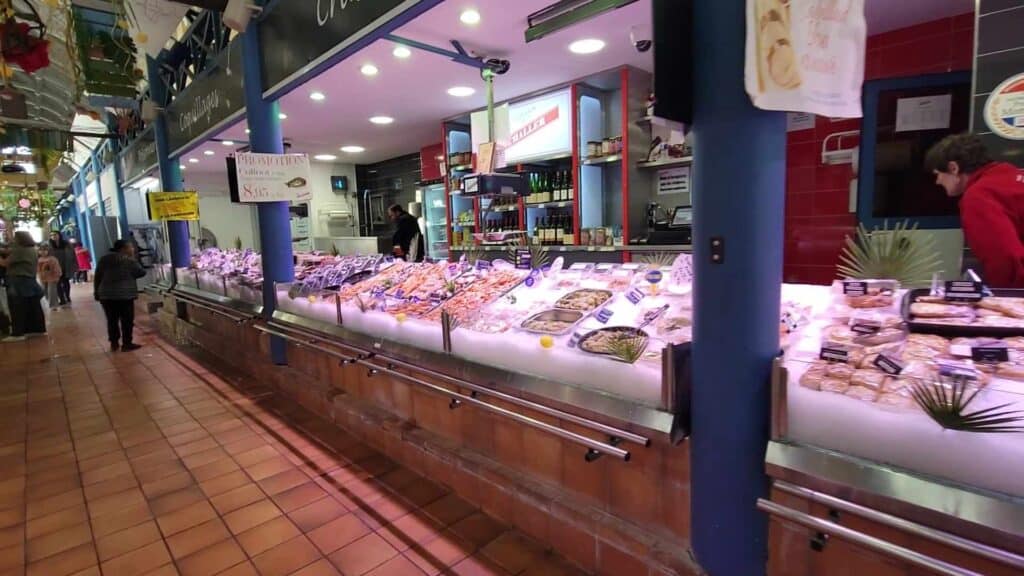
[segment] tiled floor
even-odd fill
[[[423,574],[484,575],[582,575],[524,536],[480,512],[453,493],[401,467],[340,431],[327,427],[319,440],[307,436],[279,416],[270,397],[246,395],[151,333],[140,310],[141,351],[109,354],[99,307],[77,286],[75,306],[52,315],[50,335],[0,347],[0,575],[77,576],[331,575],[416,576]]]

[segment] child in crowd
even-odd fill
[[[38,252],[37,274],[39,278],[39,282],[43,285],[48,303],[51,310],[55,310],[60,306],[59,289],[59,285],[62,275],[62,270],[60,264],[57,259],[52,253],[51,246],[44,244],[39,247]]]
[[[75,245],[75,254],[77,259],[78,269],[75,275],[75,279],[76,283],[83,283],[88,281],[88,274],[91,269],[92,262],[89,250],[83,245],[83,244],[79,243]]]

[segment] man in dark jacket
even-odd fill
[[[107,322],[108,336],[112,351],[122,350],[127,352],[141,347],[133,342],[134,302],[138,296],[137,279],[145,276],[145,272],[134,255],[134,245],[127,240],[117,240],[114,245],[112,252],[102,257],[97,265],[94,277],[94,286],[95,298],[102,303]]]
[[[993,162],[980,139],[970,134],[948,136],[930,149],[926,157],[926,167],[936,175],[936,183],[945,189],[948,196],[960,198],[960,209],[962,225],[966,242],[982,264],[984,278],[989,287],[1024,288],[1024,171],[1008,163]]]
[[[396,225],[396,230],[393,236],[393,254],[406,260],[419,262],[423,261],[425,255],[424,240],[420,230],[417,218],[406,211],[398,204],[393,204],[388,209],[389,217]],[[412,251],[415,245],[415,252]]]
[[[71,304],[70,285],[70,279],[77,274],[77,258],[74,252],[74,248],[63,236],[59,231],[52,231],[50,237],[51,254],[56,258],[60,266],[62,273],[58,283],[57,289],[59,305],[63,306]]]

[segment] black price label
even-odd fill
[[[844,347],[836,345],[825,345],[821,347],[819,358],[828,362],[845,363],[848,361],[848,350]]]
[[[529,249],[520,248],[516,250],[515,257],[515,265],[517,269],[531,270],[532,266],[532,257]]]
[[[883,372],[889,375],[896,376],[902,373],[904,367],[900,363],[884,354],[879,354],[874,361],[874,365],[880,369]]]
[[[983,363],[995,364],[1009,361],[1008,348],[1004,345],[992,345],[990,346],[984,346],[972,347],[971,352],[972,360],[976,362]]]
[[[873,335],[878,333],[881,329],[881,325],[879,324],[867,322],[858,322],[850,325],[850,330],[855,333],[863,335]]]
[[[868,283],[865,281],[852,281],[848,280],[843,282],[843,293],[847,296],[865,296],[868,292]]]
[[[984,286],[982,282],[966,281],[946,281],[945,296],[946,301],[963,302],[978,302],[984,297]]]

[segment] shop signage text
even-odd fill
[[[151,220],[172,221],[199,221],[199,200],[197,191],[185,191],[183,192],[151,192],[147,194],[147,198]]]
[[[219,57],[220,61],[209,73],[189,86],[171,102],[167,109],[168,146],[172,153],[178,152],[244,108],[244,95],[242,81],[242,73],[241,48],[233,43]],[[231,73],[226,72],[230,67]]]
[[[1024,140],[1024,72],[1010,77],[1001,83],[987,98],[984,107],[984,117],[987,127],[995,134],[1003,138],[1014,140]]]
[[[140,134],[136,140],[122,154],[121,160],[122,166],[122,176],[125,182],[130,182],[143,174],[157,164],[158,158],[155,139],[152,129],[148,129]]]
[[[309,157],[303,154],[279,154],[240,153],[235,155],[235,162],[239,201],[245,203],[288,201],[307,201],[311,198],[310,171]]]
[[[831,117],[862,117],[861,88],[863,83],[866,51],[866,25],[863,0],[747,0],[745,88],[755,106],[763,109],[813,113]]]
[[[521,102],[512,103],[508,108],[509,126],[509,138],[504,148],[505,163],[510,164],[538,158],[571,153],[571,90],[565,89],[557,92]]]

